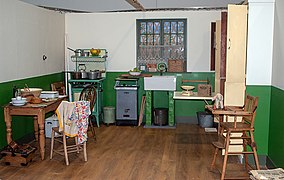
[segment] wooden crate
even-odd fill
[[[206,97],[211,96],[212,88],[213,87],[209,84],[198,84],[198,96],[205,96]]]
[[[175,60],[170,60],[169,58],[168,63],[168,72],[184,72],[184,60],[177,60],[179,59]]]
[[[3,150],[1,153],[2,157],[3,155],[2,162],[6,165],[21,167],[24,167],[29,165],[32,160],[34,156],[34,152],[36,151],[36,148],[32,147],[25,153],[14,153],[9,151]]]

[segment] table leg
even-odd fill
[[[39,129],[39,141],[40,151],[41,159],[44,160],[45,154],[45,131],[44,133],[45,127],[44,128],[45,124],[45,122],[44,124],[45,118],[45,111],[41,109],[39,112],[37,117]]]
[[[34,116],[34,133],[36,141],[40,140],[39,139],[38,137],[39,135],[39,130],[38,121],[38,117],[36,116]]]
[[[6,132],[7,144],[9,144],[12,140],[12,130],[11,126],[12,118],[9,111],[9,108],[4,108],[4,117],[6,125]]]

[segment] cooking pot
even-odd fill
[[[88,77],[86,70],[86,68],[85,64],[79,64],[78,68],[81,73],[81,78],[83,79],[87,79]]]
[[[102,72],[98,70],[97,79],[101,78],[102,76]]]
[[[81,72],[73,72],[71,73],[72,79],[81,79]]]
[[[88,78],[94,80],[98,78],[99,71],[97,70],[92,71],[94,70],[90,70],[90,72],[88,72]]]

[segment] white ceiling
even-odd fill
[[[69,10],[77,11],[96,12],[117,11],[121,11],[136,10],[124,0],[20,0],[32,4],[39,6]],[[161,9],[184,8],[194,8],[198,7],[205,8],[212,8],[227,7],[228,4],[238,4],[244,0],[138,0],[143,6],[146,10],[155,9]]]

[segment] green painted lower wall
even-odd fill
[[[284,167],[284,158],[283,154],[284,150],[284,132],[283,134],[284,126],[284,112],[283,114],[284,106],[284,90],[271,86],[247,86],[247,93],[251,94],[251,95],[259,97],[259,105],[257,110],[257,114],[255,124],[255,139],[257,143],[258,153],[260,155],[265,155],[269,157],[273,162],[276,167]]]
[[[255,122],[255,140],[257,144],[257,150],[259,155],[268,155],[268,144],[269,130],[270,110],[271,89],[271,86],[252,86],[248,85],[246,88],[246,92],[251,95],[253,96],[257,96],[259,97],[259,101],[257,111]]]
[[[275,87],[271,87],[271,105],[270,114],[269,135],[269,145],[268,154],[269,156],[277,167],[281,167],[284,168],[284,153],[283,155],[284,149],[284,132],[283,134],[284,128],[284,90]]]
[[[1,83],[0,84],[0,108],[1,106],[0,113],[0,149],[7,145],[6,138],[6,126],[4,120],[3,106],[9,103],[13,95],[13,86],[17,86],[19,88],[23,88],[26,84],[30,87],[37,87],[41,88],[45,90],[50,90],[50,84],[53,82],[60,81],[64,81],[64,74],[62,73],[57,73],[53,74],[36,77],[19,80]],[[16,140],[24,136],[29,133],[33,133],[33,121],[32,117],[13,117],[12,126],[13,139]]]

